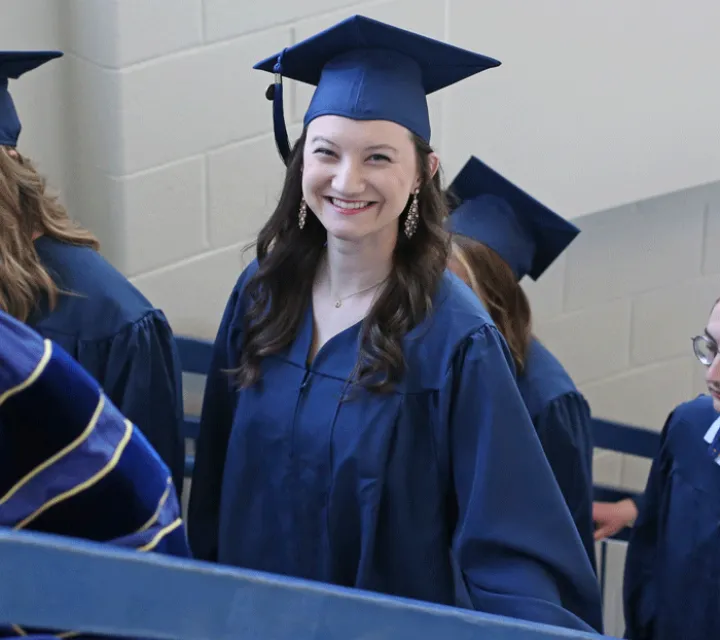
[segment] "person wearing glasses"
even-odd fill
[[[595,527],[594,539],[598,541],[615,536],[624,528],[633,526],[637,518],[642,502],[642,495],[634,497],[629,497],[617,502],[606,502],[596,501],[593,505],[593,519]],[[717,343],[713,337],[706,333],[693,338],[693,351],[698,360],[708,368],[712,365],[717,352]]]
[[[631,640],[702,640],[720,637],[720,359],[717,352],[720,339],[720,299],[713,306],[704,334],[693,338],[694,353],[706,369],[707,393],[676,407],[667,419],[662,432],[660,449],[653,462],[628,547],[623,588],[627,638]]]

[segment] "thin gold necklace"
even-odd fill
[[[335,308],[340,308],[345,300],[352,297],[368,291],[383,284],[387,280],[389,276],[386,276],[384,279],[370,286],[340,298],[337,298],[334,304]]]

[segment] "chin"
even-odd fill
[[[347,241],[357,241],[370,234],[368,230],[359,226],[355,227],[351,225],[327,225],[326,228],[327,235],[340,240]]]
[[[344,216],[333,211],[329,211],[325,210],[320,220],[329,235],[344,240],[357,240],[367,235],[373,231],[366,217],[361,214],[354,216]]]
[[[713,407],[716,412],[720,413],[720,399],[715,396],[715,395],[711,394],[711,396],[713,403]]]

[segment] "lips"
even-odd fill
[[[325,200],[332,205],[335,209],[337,211],[343,215],[353,215],[364,212],[371,208],[376,203],[373,201],[348,200],[330,197],[325,197]]]

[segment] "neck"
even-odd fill
[[[393,254],[397,237],[380,233],[358,241],[346,241],[328,235],[327,244],[327,277],[329,281],[329,288],[333,296],[339,298],[375,285],[386,279],[392,268]]]

